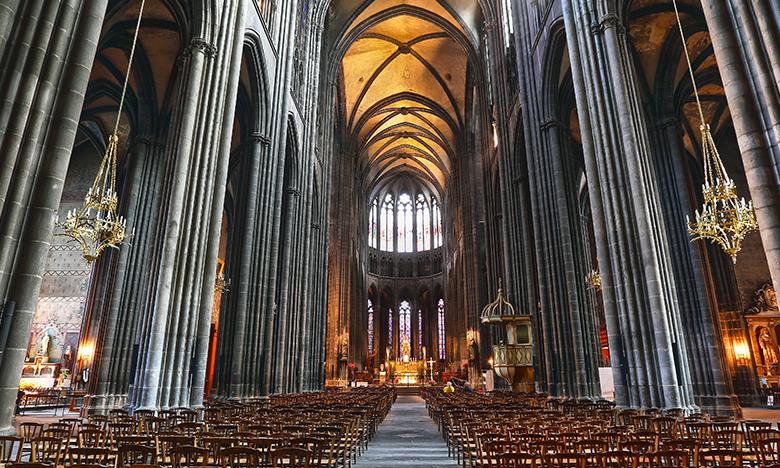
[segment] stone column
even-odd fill
[[[697,404],[702,410],[712,414],[740,414],[739,404],[732,388],[720,328],[717,301],[707,290],[708,279],[705,270],[702,245],[690,242],[684,217],[693,211],[697,200],[692,195],[687,177],[689,156],[684,150],[681,130],[676,120],[669,118],[661,121],[650,130],[658,184],[665,195],[662,199],[676,288],[676,294],[681,313],[681,319],[688,338],[686,342],[694,395]]]
[[[603,202],[610,261],[602,263],[603,252],[599,251],[600,268],[603,274],[605,308],[617,307],[617,323],[608,316],[611,354],[617,358],[625,348],[628,367],[619,366],[614,372],[616,384],[625,378],[629,391],[620,404],[645,407],[688,407],[692,405],[691,381],[688,373],[685,340],[676,299],[663,218],[659,212],[660,202],[649,155],[649,145],[643,111],[638,96],[636,79],[624,29],[612,3],[604,1],[564,0],[563,5],[572,71],[582,78],[574,80],[578,103],[583,97],[588,100],[579,117],[585,140],[590,140],[584,147],[588,182],[601,181],[598,185],[588,187],[592,198]],[[593,209],[595,219],[599,205]]]
[[[37,92],[43,93],[35,103],[34,119],[42,119],[37,123],[33,120],[29,122],[21,142],[8,146],[5,139],[1,150],[6,162],[11,158],[19,163],[35,162],[38,168],[21,171],[15,170],[9,181],[9,186],[27,186],[31,190],[17,192],[21,195],[3,199],[1,224],[4,228],[18,226],[18,231],[4,229],[1,243],[6,249],[0,261],[0,292],[4,302],[16,302],[16,309],[0,367],[0,433],[13,432],[13,416],[18,385],[37,301],[46,256],[49,248],[81,110],[107,5],[107,0],[85,0],[81,2],[64,2],[60,5],[63,10],[57,21],[56,40],[50,43],[50,64],[60,72],[54,73],[52,82],[43,81]],[[24,78],[27,86],[40,75],[34,72]],[[63,46],[66,53],[53,57]],[[80,13],[75,21],[73,16],[78,8]],[[18,153],[20,147],[27,148],[25,153]],[[17,16],[14,22],[25,20]],[[3,168],[2,174],[7,174],[8,168]],[[8,203],[14,204],[10,212]],[[10,42],[8,47],[17,47]],[[51,123],[44,126],[43,120]]]
[[[780,53],[778,49],[778,6],[772,1],[751,2],[746,0],[701,0],[740,149],[751,198],[754,204],[761,237],[775,290],[780,290],[780,91]]]
[[[145,310],[145,321],[141,336],[139,360],[130,397],[131,405],[136,408],[150,408],[184,406],[201,401],[205,354],[208,348],[203,343],[204,320],[211,321],[203,311],[210,306],[216,268],[216,242],[219,235],[213,224],[220,224],[229,156],[229,133],[232,127],[240,59],[235,49],[243,42],[235,37],[242,36],[243,1],[235,0],[222,3],[222,8],[214,13],[217,22],[212,43],[202,38],[193,39],[182,57],[178,99],[174,107],[174,119],[168,144],[169,154],[161,218],[157,228],[158,244],[155,261],[157,287]]]
[[[120,199],[125,205],[122,209],[134,234],[130,241],[113,257],[116,261],[112,277],[107,279],[110,286],[103,308],[95,310],[92,314],[98,316],[101,323],[95,346],[95,365],[93,369],[94,391],[92,406],[99,410],[107,410],[125,404],[131,373],[131,359],[140,321],[139,311],[145,303],[152,280],[150,276],[151,256],[154,244],[154,223],[148,222],[157,218],[162,179],[163,157],[163,146],[154,142],[150,138],[135,138],[133,149],[129,153],[130,164]]]

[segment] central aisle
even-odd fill
[[[447,446],[439,433],[435,424],[429,417],[426,410],[424,401],[419,396],[399,395],[390,412],[379,428],[374,438],[369,444],[368,450],[359,458],[355,468],[391,467],[418,468],[433,468],[449,466],[458,466],[456,462],[448,457]]]

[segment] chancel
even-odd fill
[[[50,466],[465,467],[780,466],[780,158],[780,5],[772,0],[0,0],[0,465]]]

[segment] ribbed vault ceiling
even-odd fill
[[[345,103],[345,122],[360,155],[362,172],[371,186],[378,187],[400,176],[414,176],[441,193],[452,168],[452,162],[464,122],[468,64],[468,56],[459,38],[467,37],[461,24],[444,5],[435,0],[375,0],[367,5],[355,18],[346,33],[355,36],[342,61],[343,94]]]

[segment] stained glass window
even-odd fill
[[[406,339],[411,345],[411,309],[410,305],[408,301],[402,301],[399,307],[399,346],[403,346],[402,345]]]
[[[378,199],[374,199],[371,206],[369,213],[368,245],[373,248],[377,248],[377,241],[378,203]]]
[[[445,328],[444,305],[444,300],[440,299],[438,302],[437,314],[438,316],[438,346],[439,360],[446,360],[445,337]]]
[[[394,215],[394,200],[392,194],[387,194],[381,208],[380,229],[380,250],[385,251],[393,251],[393,237]]]
[[[369,355],[373,353],[374,347],[374,312],[372,302],[369,298],[368,303],[368,349]]]
[[[429,206],[424,194],[418,194],[416,204],[416,223],[417,251],[423,251],[430,250],[431,246],[431,215]]]
[[[399,196],[398,203],[398,241],[397,252],[413,252],[413,224],[412,203],[410,195],[405,193]]]
[[[418,333],[417,331],[418,337],[418,358],[423,360],[423,354],[422,350],[423,346],[423,324],[422,311],[418,309]]]
[[[442,220],[440,207],[438,201],[434,198],[432,199],[433,217],[433,247],[437,248],[442,246]]]
[[[388,346],[390,351],[388,353],[392,358],[393,354],[393,345],[392,347],[393,339],[393,313],[392,309],[388,309]]]

